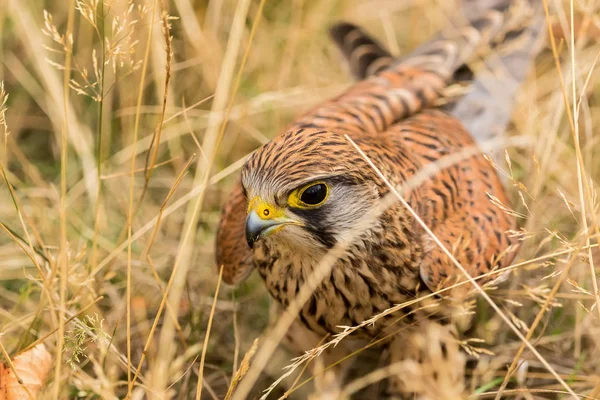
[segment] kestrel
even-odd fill
[[[358,81],[345,92],[297,118],[283,133],[252,153],[243,167],[241,179],[226,204],[217,236],[217,264],[224,266],[224,281],[238,283],[257,268],[273,298],[286,307],[328,251],[343,241],[345,251],[299,313],[299,321],[316,334],[337,333],[340,326],[354,326],[387,309],[429,291],[436,291],[465,278],[399,202],[386,210],[368,229],[347,244],[346,232],[365,216],[391,190],[346,137],[347,134],[394,186],[400,186],[425,167],[454,154],[477,147],[477,142],[505,128],[518,82],[524,78],[540,35],[539,24],[534,26],[529,2],[471,1],[462,20],[406,56],[397,59],[355,25],[344,23],[334,26],[330,33]],[[502,182],[489,160],[480,151],[443,168],[404,196],[407,202],[473,277],[508,265],[515,255],[516,243],[509,233],[517,227],[515,217],[499,208],[498,203],[510,207]],[[504,89],[495,101],[493,87],[489,91],[473,66],[482,60],[488,71],[493,61],[505,64],[503,77],[488,75],[489,82]],[[450,99],[445,98],[446,87],[458,82],[471,85],[471,91]],[[397,313],[365,330],[367,335],[376,335],[401,316]],[[410,317],[410,306],[400,312]]]

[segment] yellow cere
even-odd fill
[[[266,202],[257,196],[250,200],[247,212],[254,210],[261,219],[266,220],[276,219],[278,218],[285,217],[284,210],[281,208]]]
[[[289,195],[288,199],[288,203],[290,207],[297,208],[305,208],[303,209],[313,208],[317,207],[323,204],[327,199],[329,195],[329,186],[324,182],[318,181],[316,182],[312,182],[295,190]],[[323,184],[326,188],[327,191],[324,199],[318,204],[313,205],[304,203],[301,198],[305,190],[309,188],[319,184]]]

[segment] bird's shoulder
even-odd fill
[[[369,134],[355,135],[349,135],[382,171],[392,183],[397,184],[404,182],[425,166],[435,162],[446,156],[457,153],[464,150],[479,155],[477,145],[458,119],[441,110],[435,109],[427,109],[394,124],[384,131]]]

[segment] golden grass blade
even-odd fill
[[[186,339],[180,324],[176,317],[178,317],[177,313],[167,301],[166,307],[169,314],[174,324],[179,337],[181,343],[184,348],[187,348]],[[163,287],[163,284],[159,276],[153,261],[149,253],[146,258],[151,269],[153,277],[156,282],[158,286],[162,296],[165,296],[165,291]]]
[[[574,7],[573,0],[569,0],[570,17],[571,65],[572,93],[572,103],[574,120],[573,123],[574,129],[573,133],[575,141],[575,148],[578,162],[577,166],[578,184],[580,197],[581,217],[585,236],[586,234],[586,245],[591,244],[590,235],[588,228],[588,217],[585,204],[587,200],[591,210],[595,209],[591,193],[585,168],[580,141],[579,124],[579,111],[577,97],[576,76],[576,69],[577,59],[575,56],[575,38]],[[597,281],[593,255],[590,250],[588,251],[590,274],[591,280],[595,297],[597,316],[600,316],[600,295]],[[594,227],[598,236],[596,241],[600,241],[600,231],[598,225],[597,219],[592,217]]]
[[[281,400],[287,399],[290,395],[292,393],[305,383],[316,377],[315,375],[299,384],[300,380],[304,374],[310,363],[313,359],[309,359],[304,365],[292,383],[290,387],[279,399]],[[321,346],[329,336],[329,333],[321,339],[317,345],[317,347]],[[336,362],[334,365],[330,365],[323,369],[322,369],[321,373],[325,372],[329,369],[340,362]],[[365,348],[370,346],[368,344]],[[348,358],[352,356],[350,355]]]
[[[232,380],[237,373],[238,369],[238,365],[240,348],[240,340],[238,322],[238,305],[235,300],[235,292],[232,293],[233,313],[233,329],[234,339],[235,345],[234,343],[233,365],[232,369],[233,373]]]
[[[127,354],[128,366],[127,370],[128,382],[128,390],[127,399],[131,394],[131,390],[133,386],[131,375],[131,291],[132,233],[132,226],[134,211],[133,207],[134,199],[134,185],[135,163],[136,160],[135,151],[137,144],[140,121],[140,110],[143,98],[143,94],[150,50],[152,41],[152,35],[156,12],[157,0],[154,0],[152,11],[151,22],[148,29],[148,34],[139,83],[135,118],[133,136],[133,146],[131,160],[131,168],[129,187],[129,207],[127,215],[127,272],[126,295],[126,318],[127,340]]]
[[[35,251],[33,247],[33,243],[30,236],[21,211],[15,194],[14,189],[7,176],[3,165],[0,162],[0,173],[8,189],[21,225],[26,237],[26,243],[29,247],[30,254],[35,254]],[[41,267],[35,258],[32,258],[32,262],[38,271],[42,280],[46,283],[46,277],[41,268]]]
[[[258,347],[259,338],[258,338],[253,341],[252,345],[246,353],[243,358],[241,362],[240,367],[236,372],[233,378],[225,396],[224,400],[230,400],[238,385],[240,381],[244,378],[248,371],[250,367],[251,362]]]
[[[73,45],[72,41],[67,40],[68,43],[65,56],[65,67],[63,81],[63,103],[64,111],[63,124],[61,136],[61,143],[60,216],[60,251],[58,263],[60,268],[59,308],[58,317],[58,341],[55,358],[54,391],[54,397],[59,399],[62,387],[61,376],[62,360],[64,341],[66,304],[68,295],[67,290],[68,257],[67,220],[66,198],[67,194],[67,166],[68,144],[67,140],[69,128],[69,97],[70,93],[69,84],[71,73],[71,68]],[[68,7],[68,14],[66,36],[67,38],[71,37],[74,26],[74,19],[75,9],[73,0],[69,0]],[[57,270],[53,268],[53,276]]]
[[[142,254],[142,257],[148,256],[154,242],[159,229],[161,220],[166,206],[169,201],[181,183],[189,168],[195,156],[196,155],[192,155],[188,160],[177,177],[174,183],[170,189],[161,205],[154,229],[148,242],[147,245]]]
[[[203,345],[199,367],[198,378],[196,390],[196,400],[200,400],[202,392],[204,372],[204,367],[208,346],[209,339],[213,320],[218,299],[218,295],[220,287],[222,280],[223,269],[223,265],[221,265],[219,275],[211,309],[209,317]]]
[[[161,20],[163,27],[163,32],[165,41],[166,63],[165,70],[166,70],[162,103],[162,108],[160,114],[159,121],[154,132],[151,143],[150,150],[147,154],[146,165],[147,172],[143,193],[146,191],[149,180],[158,155],[161,134],[165,119],[165,115],[167,103],[167,97],[169,89],[169,85],[171,76],[172,45],[171,26],[168,19],[167,6],[165,0],[161,0]]]
[[[399,374],[403,372],[402,362],[399,362],[387,365],[357,379],[344,388],[340,397],[344,399],[348,398],[353,394],[370,385],[376,383],[385,379]]]
[[[180,116],[181,115],[185,115],[188,111],[192,110],[200,105],[213,98],[214,98],[214,94],[212,94],[197,102],[189,106],[183,106],[183,108],[166,119],[164,120],[164,124]]]
[[[108,180],[124,176],[128,176],[131,172],[132,171],[126,171],[122,172],[119,172],[101,176],[100,179],[104,180]],[[156,163],[153,167],[153,169],[156,169],[162,166],[167,165],[180,158],[181,157],[175,157],[168,160],[158,163]],[[147,170],[144,166],[144,168],[137,168],[134,172],[136,173],[147,172]]]
[[[545,394],[564,395],[571,394],[567,391],[548,389],[524,388],[522,389],[517,389],[505,390],[504,393],[508,396],[524,394]],[[496,395],[497,395],[497,391],[491,391],[483,393],[471,395],[468,399],[482,399],[491,398]],[[579,395],[575,398],[580,399],[587,399],[594,400],[597,398],[593,397],[584,395]]]
[[[97,164],[96,201],[94,215],[94,232],[92,242],[92,253],[91,260],[92,268],[97,265],[97,243],[99,232],[102,184],[101,174],[102,176],[103,152],[102,144],[103,142],[103,128],[104,116],[103,118],[105,96],[106,56],[105,24],[106,20],[103,16],[99,22],[99,27],[96,28],[99,38],[102,41],[100,61],[101,60],[99,89],[98,114],[97,145],[96,160]],[[99,5],[100,11],[100,15],[104,16],[104,1],[102,0]]]

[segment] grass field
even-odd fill
[[[188,398],[223,399],[236,371],[247,368],[242,358],[269,323],[269,298],[257,273],[236,289],[220,284],[214,258],[214,237],[222,205],[247,154],[279,133],[300,112],[339,93],[352,82],[327,36],[327,27],[341,19],[358,23],[383,41],[394,54],[405,54],[445,25],[457,2],[402,0],[199,0],[72,0],[68,1],[6,0],[0,11],[0,166],[0,348],[4,362],[42,341],[52,356],[52,368],[38,398]],[[548,42],[517,99],[509,134],[529,138],[529,147],[508,150],[506,161],[497,167],[505,177],[522,232],[523,244],[509,279],[488,292],[570,389],[584,398],[600,398],[600,312],[596,269],[600,261],[600,211],[597,191],[600,183],[600,72],[600,1],[548,1],[555,48]],[[466,393],[475,398],[494,398],[517,354],[524,360],[511,375],[502,398],[567,398],[566,389],[530,352],[485,302],[477,303],[476,326],[467,332],[482,355]],[[273,356],[254,387],[255,396],[280,376],[290,356],[280,350]],[[314,391],[312,381],[290,395],[302,399]],[[294,378],[279,386],[270,398],[279,398],[290,386]]]

